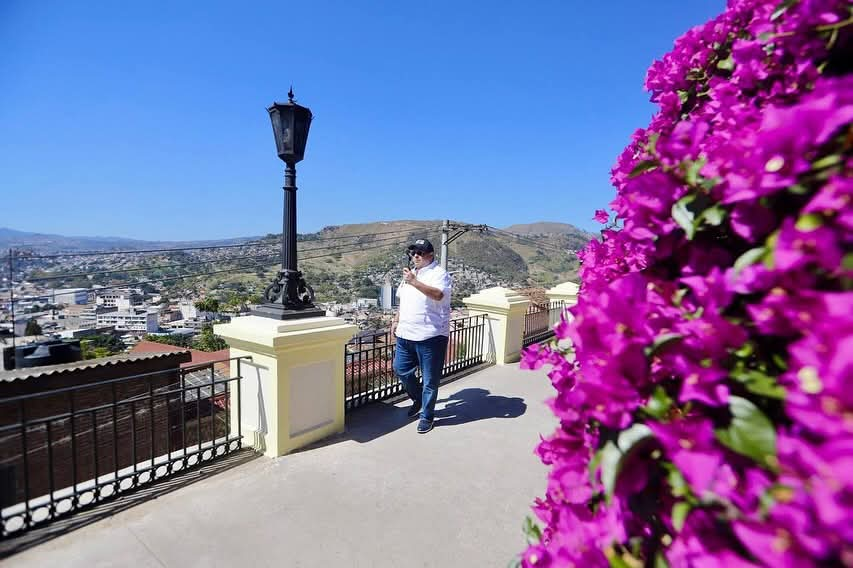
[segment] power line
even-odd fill
[[[507,238],[511,237],[521,241],[522,243],[530,245],[565,253],[568,250],[548,243],[543,243],[530,238],[490,226],[487,227],[499,235],[497,236],[503,236]]]

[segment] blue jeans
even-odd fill
[[[416,405],[421,404],[421,419],[433,420],[439,385],[442,373],[448,341],[448,337],[440,335],[421,341],[412,341],[397,336],[396,351],[393,366],[394,370],[408,395]],[[421,368],[423,379],[422,389],[416,377],[417,366]]]

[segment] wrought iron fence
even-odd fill
[[[241,360],[251,357],[237,357],[184,368],[175,368],[0,399],[0,535],[6,537],[67,515],[141,486],[217,459],[241,449],[240,404],[231,409],[231,394],[235,388],[238,401],[240,397]],[[237,376],[222,373],[216,366],[236,361]]]
[[[546,340],[554,335],[553,327],[559,321],[560,315],[565,308],[565,302],[562,300],[551,300],[545,305],[530,304],[525,315],[523,338],[522,343],[524,347]]]
[[[346,408],[350,409],[400,394],[403,390],[393,371],[393,362],[395,351],[395,341],[388,330],[353,338],[345,348],[345,386]],[[446,357],[442,372],[443,378],[447,378],[486,361],[484,350],[486,328],[485,315],[452,319]]]

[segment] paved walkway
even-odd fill
[[[459,566],[504,566],[525,547],[521,526],[533,499],[544,492],[546,469],[532,452],[541,434],[550,434],[557,422],[542,402],[554,393],[544,373],[521,371],[515,366],[488,368],[441,387],[435,430],[420,436],[405,415],[407,403],[379,404],[353,412],[348,418],[347,433],[320,445],[277,459],[259,458],[155,498],[14,555],[2,562],[4,567],[205,567],[378,566],[382,567]]]

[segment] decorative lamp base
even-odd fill
[[[326,315],[325,310],[312,306],[301,309],[295,309],[289,308],[281,304],[264,304],[251,311],[251,315],[281,320],[288,320],[318,317],[323,317]]]

